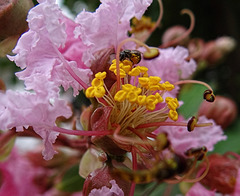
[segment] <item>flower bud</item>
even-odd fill
[[[208,157],[209,161],[209,169],[208,173],[200,182],[207,187],[212,190],[215,190],[223,194],[230,194],[234,192],[238,173],[238,169],[239,161],[236,160],[222,155],[217,154],[213,154]],[[203,165],[201,166],[206,167],[204,163]]]
[[[215,101],[211,103],[209,102],[203,101],[199,109],[198,115],[201,116],[203,115],[210,119],[212,119],[219,125],[224,129],[226,128],[236,119],[237,115],[237,107],[235,102],[229,98],[228,98],[221,96],[216,96],[215,99]]]
[[[162,37],[162,41],[163,43],[167,43],[173,40],[174,40],[179,37],[187,31],[185,27],[178,25],[171,27],[167,29],[164,33]],[[181,45],[185,45],[187,42],[189,38],[190,37],[188,37],[184,38],[180,43],[177,44]]]
[[[210,41],[205,44],[203,52],[201,58],[211,64],[215,64],[219,62],[221,60],[230,52],[236,47],[236,42],[233,38],[229,37],[221,37],[213,41]]]

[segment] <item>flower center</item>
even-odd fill
[[[121,129],[119,130],[120,135],[129,136],[137,135],[130,130],[132,127],[133,129],[142,124],[157,122],[162,122],[169,118],[174,121],[178,121],[178,116],[177,109],[179,105],[177,98],[167,97],[163,98],[165,92],[174,90],[174,85],[167,81],[166,82],[162,82],[161,78],[157,76],[148,76],[148,67],[136,65],[131,59],[131,55],[124,59],[119,64],[121,83],[120,88],[118,91],[115,84],[109,91],[104,84],[104,79],[106,76],[106,72],[100,72],[96,74],[91,84],[93,84],[86,91],[86,97],[91,98],[96,97],[102,105],[112,106],[112,110],[110,120],[111,125],[116,124],[120,125]],[[117,71],[116,58],[108,69],[117,75]],[[155,127],[149,127],[137,130],[141,133],[148,133],[153,131]],[[100,99],[105,101],[103,104]]]

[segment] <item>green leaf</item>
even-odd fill
[[[224,132],[227,137],[227,140],[223,141],[222,141],[218,143],[214,146],[214,153],[218,153],[222,154],[226,152],[230,151],[238,153],[240,153],[240,146],[239,142],[240,134],[240,122],[238,121],[236,121],[233,125],[228,128]]]
[[[7,141],[9,142],[7,142],[2,146],[0,146],[0,162],[5,161],[10,154],[13,147],[14,146],[16,137],[14,137],[16,136],[12,137]]]
[[[204,91],[208,88],[204,87],[206,86],[195,84],[191,85],[186,85],[182,88],[181,89],[179,96],[179,101],[183,101],[184,103],[178,110],[180,114],[184,116],[187,119],[197,114],[200,104],[204,101],[203,96]]]
[[[57,189],[58,189],[64,192],[77,192],[82,190],[83,189],[84,179],[81,177],[80,176],[78,170],[79,172],[79,165],[74,165],[68,170],[66,172],[61,182],[57,185]]]

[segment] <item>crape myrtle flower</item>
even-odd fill
[[[198,131],[193,129],[199,128],[199,138],[211,136],[211,128],[215,129],[215,125],[211,122],[204,122],[191,119],[187,122],[179,122],[178,110],[180,103],[177,98],[179,85],[187,83],[196,83],[205,85],[208,90],[204,92],[204,98],[208,101],[214,101],[213,91],[210,86],[199,81],[189,80],[179,80],[188,78],[196,68],[196,63],[190,58],[187,50],[183,47],[169,48],[158,48],[150,47],[134,37],[134,33],[129,37],[128,33],[131,29],[130,20],[135,17],[139,20],[152,1],[148,0],[141,1],[113,0],[102,0],[98,9],[94,13],[83,11],[77,16],[75,21],[66,18],[53,0],[39,0],[39,4],[30,10],[28,17],[29,31],[23,34],[14,50],[15,56],[8,56],[23,70],[16,74],[19,79],[24,81],[25,91],[21,92],[7,91],[0,94],[0,128],[6,130],[14,128],[18,131],[22,131],[26,128],[32,127],[34,131],[42,137],[45,148],[43,154],[45,159],[51,159],[56,152],[52,145],[60,133],[85,137],[92,136],[87,139],[89,149],[92,148],[105,155],[97,157],[102,161],[102,167],[90,172],[85,181],[83,193],[111,192],[117,194],[134,195],[135,183],[147,183],[155,180],[159,183],[169,179],[173,182],[178,182],[190,176],[192,169],[184,177],[184,172],[195,166],[197,161],[204,159],[208,148],[212,149],[215,142],[225,139],[221,134],[220,130],[215,131],[218,135],[217,140],[211,143],[207,140],[201,140],[202,146],[189,146],[184,148],[186,157],[174,151],[171,139],[167,134],[154,132],[160,127],[185,127],[185,131]],[[61,127],[61,123],[56,123],[56,119],[61,116],[68,118],[73,114],[66,101],[60,98],[60,85],[65,91],[72,87],[74,96],[82,90],[92,103],[88,117],[85,121],[84,130],[73,130]],[[149,33],[160,24],[161,14],[159,18]],[[104,180],[99,179],[99,174],[107,176]],[[187,10],[183,12],[192,16]],[[201,147],[195,150],[191,147]],[[132,156],[130,161],[127,155]],[[207,131],[201,131],[205,127]]]

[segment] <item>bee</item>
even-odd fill
[[[162,161],[161,161],[151,168],[142,170],[134,171],[127,169],[114,168],[112,172],[119,176],[123,179],[123,180],[133,182],[137,184],[149,183],[155,180],[159,182],[169,179],[175,176],[175,175],[183,173],[189,166],[189,161],[184,158],[183,157],[178,155],[174,155],[174,157],[170,159]]]
[[[137,50],[124,50],[120,52],[120,57],[119,55],[120,61],[122,61],[126,59],[130,61],[134,64],[138,64],[141,60],[141,52]]]

